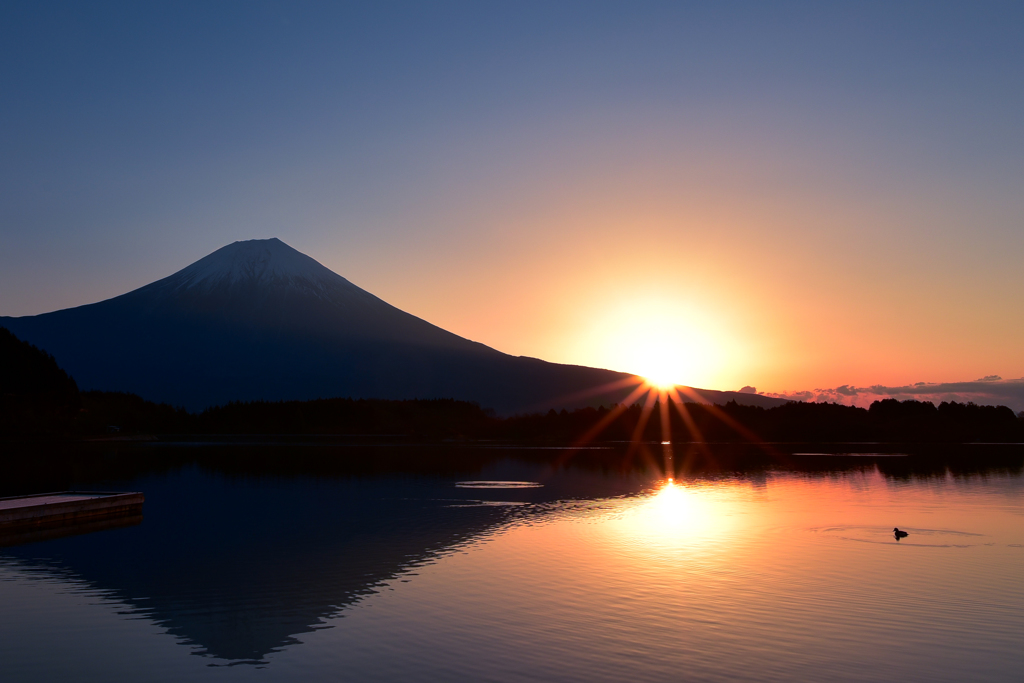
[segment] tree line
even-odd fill
[[[304,401],[236,402],[194,413],[127,393],[82,391],[50,355],[0,328],[0,434],[5,438],[61,438],[72,439],[137,435],[185,435],[190,434],[384,436],[434,440],[461,439],[568,444],[609,441],[805,442],[919,442],[923,443],[1024,442],[1024,417],[1003,406],[984,406],[971,403],[880,400],[866,409],[838,404],[793,402],[769,409],[730,403],[720,407],[694,403],[591,407],[501,418],[475,403],[450,399],[397,400],[334,398]]]

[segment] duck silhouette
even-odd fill
[[[893,531],[894,535],[897,540],[909,536],[908,532],[902,531],[898,528],[894,528]]]

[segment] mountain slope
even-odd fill
[[[605,370],[558,364],[508,355],[458,336],[393,307],[277,239],[236,242],[218,250],[170,276],[123,295],[97,303],[35,316],[0,318],[0,325],[54,355],[83,389],[131,391],[149,399],[197,409],[234,400],[295,399],[341,396],[389,398],[447,397],[477,401],[504,413],[618,401],[629,392],[624,388],[600,389],[607,384],[624,382],[630,375]],[[719,402],[736,397],[740,402],[774,405],[777,400],[730,392],[705,392],[709,400]]]

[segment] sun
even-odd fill
[[[664,373],[660,372],[650,373],[640,375],[646,384],[657,390],[662,391],[668,390],[682,383],[675,379],[671,373]]]
[[[728,371],[728,360],[741,354],[730,331],[725,328],[717,317],[695,306],[658,295],[633,297],[610,301],[592,320],[586,343],[578,357],[586,363],[630,373],[644,379],[647,386],[662,391],[678,386],[708,386],[723,382],[722,375]]]
[[[692,374],[694,363],[697,359],[693,357],[693,350],[674,344],[671,338],[659,336],[636,339],[631,353],[632,359],[630,370],[643,378],[652,386],[662,390],[686,383]]]

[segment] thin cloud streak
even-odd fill
[[[1004,379],[994,374],[973,381],[938,383],[919,382],[911,385],[899,386],[874,385],[867,387],[844,385],[835,388],[764,394],[768,396],[798,401],[819,402],[830,402],[867,407],[875,400],[889,399],[930,401],[937,404],[944,401],[971,402],[986,405],[1005,405],[1016,411],[1024,410],[1024,378],[1014,379]]]

